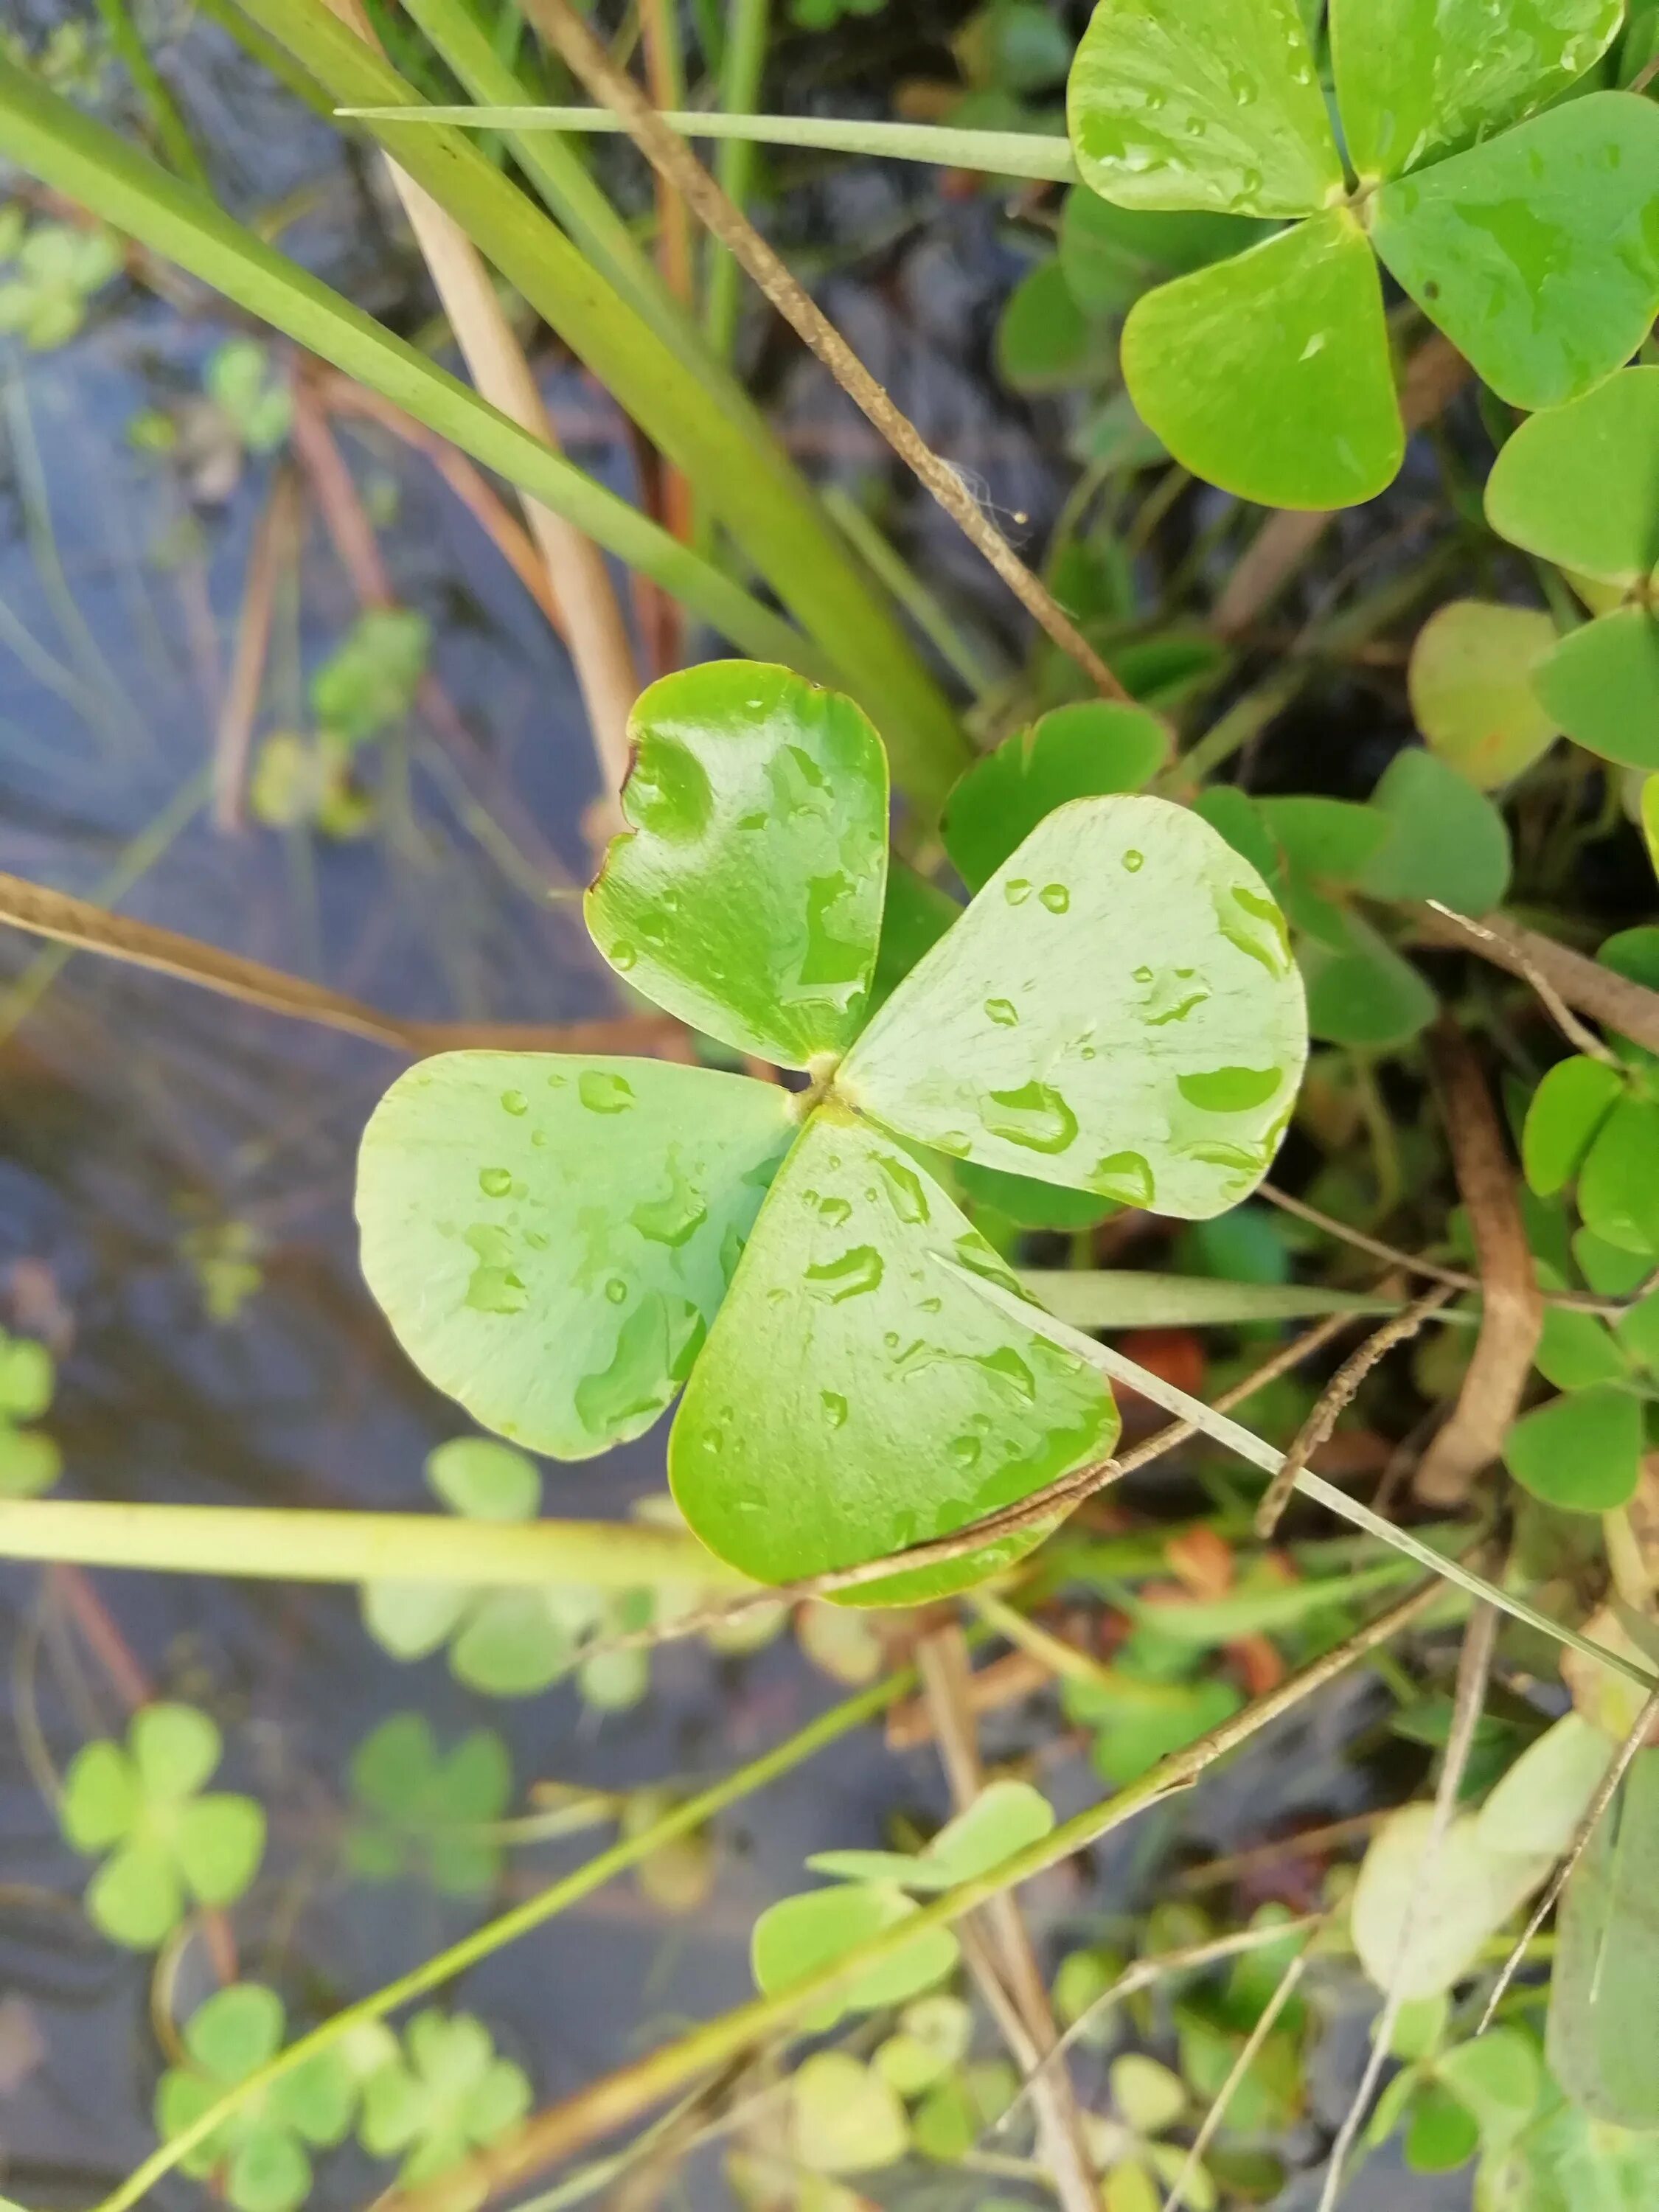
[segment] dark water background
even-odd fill
[[[561,649],[493,549],[423,462],[383,437],[339,432],[360,484],[397,502],[381,542],[398,599],[428,614],[454,725],[417,714],[386,752],[382,824],[360,846],[213,829],[204,809],[212,736],[269,465],[256,463],[223,506],[192,509],[173,471],[132,453],[125,427],[135,410],[194,389],[204,356],[232,327],[204,293],[179,309],[118,284],[67,349],[33,357],[0,340],[0,866],[413,1015],[556,1021],[613,1003],[566,894],[587,872],[580,817],[595,787],[580,708]],[[422,1508],[424,1454],[465,1425],[402,1360],[357,1277],[349,1212],[352,1158],[363,1119],[399,1063],[386,1052],[83,957],[68,962],[0,931],[0,1321],[48,1336],[64,1354],[52,1417],[72,1496],[216,1504]],[[719,1773],[779,1740],[840,1693],[787,1642],[740,1663],[670,1646],[643,1706],[599,1723],[568,1688],[507,1705],[465,1692],[439,1658],[402,1668],[366,1638],[349,1591],[103,1573],[96,1592],[156,1691],[200,1701],[226,1728],[225,1784],[258,1792],[272,1822],[265,1873],[235,1917],[245,1972],[275,1981],[301,2025],[376,1986],[461,1933],[483,1910],[349,1880],[336,1856],[351,1749],[388,1712],[418,1705],[444,1741],[483,1723],[508,1738],[520,1793],[542,1778],[608,1788]],[[149,1961],[113,1951],[78,1914],[84,1865],[64,1849],[24,1751],[32,1730],[60,1771],[86,1737],[122,1725],[121,1705],[50,1573],[0,1570],[0,1616],[15,1724],[0,1739],[0,2185],[32,2206],[82,2205],[148,2150],[158,2050],[148,2018]],[[895,1806],[936,1819],[945,1792],[931,1752],[890,1758],[866,1731],[728,1817],[714,1901],[688,1921],[666,1921],[625,1881],[469,1976],[453,1997],[483,2014],[546,2100],[748,1991],[747,1929],[815,1848],[875,1843]],[[1069,483],[1055,414],[1010,399],[989,365],[995,313],[1020,264],[989,199],[943,200],[928,175],[861,166],[792,196],[782,234],[833,276],[825,301],[922,427],[1038,544]],[[374,175],[204,24],[164,48],[165,64],[227,200],[241,212],[307,195],[283,244],[400,329],[430,310]],[[1078,1936],[1147,1901],[1142,1875],[1177,1832],[1197,1851],[1254,1838],[1292,1810],[1336,1815],[1365,1801],[1341,1750],[1375,1702],[1356,1685],[1080,1876],[1060,1873],[1026,1893],[1036,1924]],[[786,42],[773,100],[847,105],[901,67],[940,69],[934,30],[961,11],[897,6],[844,42]],[[809,467],[848,483],[888,466],[862,425],[792,349],[767,338],[754,368]],[[350,622],[351,591],[313,517],[295,606],[277,619],[261,733],[300,714],[305,677]],[[998,647],[1015,635],[997,589],[950,528],[907,503],[896,520],[928,579]],[[662,1431],[594,1465],[545,1470],[548,1510],[603,1516],[662,1486]],[[257,1232],[264,1284],[233,1323],[211,1323],[181,1240],[228,1220]],[[550,353],[547,385],[575,458],[631,491],[632,459],[605,398]],[[599,1845],[599,1838],[513,1854],[507,1895],[520,1894]],[[316,2204],[366,2203],[377,2170],[341,2154],[321,2163]],[[909,2203],[975,2202],[978,2185],[911,2176],[872,2192]],[[1075,1757],[1045,1771],[1063,1812],[1099,1790]],[[1402,2183],[1379,2166],[1346,2202],[1402,2205]],[[182,2013],[211,1986],[199,1947],[189,1950],[174,2000]],[[996,1725],[992,1753],[1052,1731],[1040,1711]],[[726,2202],[714,2166],[699,2162],[685,2202]],[[200,2202],[197,2185],[173,2180],[166,2202]]]

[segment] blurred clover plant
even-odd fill
[[[0,1328],[0,1498],[32,1498],[50,1487],[61,1470],[61,1455],[54,1439],[33,1425],[50,1409],[56,1386],[56,1364],[46,1346],[33,1339],[12,1335]]]
[[[89,1884],[85,1904],[94,1923],[114,1942],[135,1949],[155,1948],[176,1928],[192,1900],[206,1906],[227,1906],[245,1893],[258,1869],[265,1843],[265,1818],[262,1808],[247,1796],[202,1792],[222,1757],[220,1730],[206,1714],[181,1704],[155,1704],[143,1708],[132,1719],[125,1746],[100,1740],[83,1746],[65,1773],[61,1815],[65,1837],[74,1849],[88,1856],[108,1853]]]
[[[407,1711],[392,1715],[360,1743],[350,1764],[350,1784],[359,1814],[346,1832],[346,1859],[352,1870],[367,1880],[392,1881],[409,1875],[424,1875],[441,1893],[455,1896],[479,1895],[494,1887],[502,1869],[502,1845],[495,1831],[512,1800],[513,1781],[511,1758],[501,1739],[491,1730],[473,1730],[444,1753],[424,1714]]]
[[[733,661],[665,678],[637,702],[623,832],[586,901],[592,939],[630,986],[734,1051],[805,1075],[805,1089],[660,1061],[462,1052],[424,1062],[398,1081],[374,1115],[362,1146],[357,1200],[368,1281],[416,1364],[485,1425],[549,1455],[578,1460],[646,1431],[685,1385],[670,1443],[670,1483],[688,1524],[717,1555],[764,1583],[866,1562],[950,1533],[1110,1452],[1119,1425],[1108,1387],[1081,1359],[987,1308],[970,1277],[1014,1283],[948,1194],[951,1161],[1193,1219],[1226,1211],[1262,1180],[1291,1113],[1307,1049],[1303,994],[1279,911],[1255,870],[1192,811],[1146,795],[1085,796],[1045,815],[871,1017],[887,874],[888,773],[881,742],[858,707],[781,669]],[[947,1565],[866,1584],[860,1601],[915,1601],[975,1581],[1024,1553],[1045,1531],[1034,1524]]]
[[[1659,309],[1659,112],[1635,93],[1577,89],[1620,29],[1623,0],[1332,0],[1328,27],[1340,146],[1302,10],[1293,0],[1101,0],[1079,46],[1068,87],[1071,139],[1085,183],[1125,210],[1245,216],[1285,226],[1235,258],[1197,267],[1137,299],[1122,332],[1123,375],[1139,414],[1181,463],[1220,487],[1266,505],[1320,509],[1370,500],[1398,474],[1405,449],[1378,261],[1504,402],[1533,410],[1577,401],[1630,360]]]
[[[438,2179],[472,2151],[498,2141],[520,2122],[531,2106],[531,2084],[520,2067],[497,2055],[489,2029],[471,2014],[427,2009],[416,2014],[406,2027],[402,2053],[373,2074],[366,2086],[360,2136],[365,2148],[376,2156],[402,2156],[398,2178],[400,2186],[412,2189]]]
[[[82,329],[92,297],[118,274],[122,265],[121,250],[113,234],[99,226],[89,228],[69,222],[39,222],[25,229],[21,208],[14,204],[0,208],[0,266],[11,264],[11,273],[0,276],[0,334],[18,334],[31,350],[51,350],[67,343]]]

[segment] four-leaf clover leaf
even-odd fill
[[[221,1761],[220,1730],[208,1716],[187,1705],[156,1703],[135,1715],[125,1747],[106,1739],[84,1746],[66,1772],[61,1815],[66,1838],[86,1856],[111,1853],[88,1885],[86,1908],[99,1928],[113,1941],[136,1949],[153,1948],[178,1924],[191,1899],[204,1905],[224,1906],[240,1896],[253,1879],[263,1856],[266,1822],[260,1805],[243,1795],[199,1793]]]
[[[1123,329],[1123,375],[1140,415],[1185,466],[1238,495],[1280,507],[1323,508],[1368,500],[1394,479],[1404,453],[1377,259],[1504,401],[1533,410],[1575,400],[1631,358],[1659,307],[1659,112],[1633,93],[1594,92],[1554,105],[1607,49],[1623,19],[1622,0],[1329,0],[1330,52],[1349,171],[1339,149],[1297,0],[1101,0],[1079,46],[1069,86],[1070,135],[1085,182],[1121,207],[1216,211],[1285,221],[1288,228],[1232,259],[1198,270],[1140,298]]]
[[[499,2139],[522,2120],[531,2104],[531,2084],[520,2067],[496,2055],[489,2030],[476,2017],[428,2009],[414,2016],[404,2034],[404,2054],[374,2074],[366,2086],[360,2135],[365,2148],[376,2156],[404,2154],[398,2180],[414,2187],[443,2174],[471,2153]]]
[[[308,2149],[337,2146],[349,2135],[363,2084],[397,2057],[395,2039],[383,2025],[368,2022],[264,2088],[249,2093],[222,2123],[181,2157],[183,2170],[198,2179],[220,2175],[223,2194],[237,2212],[293,2212],[310,2194],[313,2177]],[[207,1998],[192,2014],[182,2033],[186,2063],[167,2069],[158,2084],[155,2100],[156,2128],[164,2140],[179,2134],[276,2055],[285,2039],[285,2010],[277,1994],[262,1984],[235,1984]]]
[[[1048,814],[876,1012],[868,1012],[887,878],[888,771],[880,741],[859,707],[782,669],[727,662],[665,678],[637,703],[623,833],[586,900],[588,928],[611,966],[658,1004],[738,1051],[805,1074],[806,1089],[657,1061],[465,1053],[424,1061],[392,1087],[365,1133],[357,1191],[366,1276],[410,1356],[485,1425],[555,1457],[584,1458],[645,1431],[686,1384],[670,1443],[670,1482],[688,1524],[718,1555],[767,1583],[875,1559],[959,1528],[1110,1450],[1118,1425],[1109,1392],[1093,1369],[990,1305],[975,1276],[1016,1286],[945,1188],[956,1159],[1189,1218],[1225,1211],[1262,1179],[1286,1125],[1306,1055],[1305,1006],[1280,915],[1256,872],[1192,811],[1149,796],[1088,796]],[[861,1600],[911,1601],[977,1579],[1039,1540],[1033,1526],[948,1566],[868,1585]]]

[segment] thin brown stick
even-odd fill
[[[568,0],[525,0],[525,12],[556,49],[592,98],[616,113],[647,159],[738,263],[1002,579],[1051,640],[1084,670],[1103,695],[1121,700],[1128,696],[1107,664],[987,516],[955,468],[933,451],[771,247],[677,133],[665,125],[635,81],[613,64],[599,41]]]
[[[0,924],[170,976],[286,1018],[307,1020],[420,1057],[448,1049],[481,1048],[648,1054],[675,1049],[681,1034],[669,1017],[624,1017],[558,1025],[425,1022],[387,1013],[317,984],[170,930],[112,913],[88,902],[9,875],[0,874]]]
[[[1279,1472],[1273,1477],[1256,1510],[1255,1531],[1264,1540],[1271,1539],[1294,1491],[1297,1480],[1318,1448],[1329,1437],[1337,1422],[1371,1371],[1393,1348],[1416,1337],[1425,1322],[1455,1294],[1449,1286],[1437,1284],[1378,1328],[1339,1368],[1294,1438]]]
[[[994,2012],[1013,2015],[1003,2031],[1023,2073],[1038,2081],[1034,2096],[1041,2142],[1062,2212],[1098,2212],[1098,2199],[1070,2071],[1064,2064],[1042,2065],[1058,2044],[1057,2028],[1031,1941],[1014,1895],[1006,1892],[980,1909],[989,1959],[967,1953],[976,1981]],[[959,1625],[954,1623],[922,1638],[915,1658],[956,1810],[963,1812],[977,1798],[984,1780],[969,1689],[970,1675],[966,1644]]]
[[[1427,902],[1431,911],[1474,933],[1481,941],[1496,945],[1514,965],[1514,969],[1533,988],[1575,1051],[1616,1067],[1621,1065],[1616,1054],[1572,1011],[1546,972],[1540,968],[1525,945],[1498,937],[1489,926],[1462,915],[1437,900]]]
[[[1484,1702],[1499,1618],[1494,1606],[1482,1602],[1471,1612],[1460,1654],[1451,1725],[1434,1801],[1432,1818],[1418,1869],[1416,1886],[1403,1917],[1397,1954],[1382,2010],[1374,2026],[1366,2065],[1332,2148],[1317,2212],[1333,2212],[1352,2147],[1389,2057],[1393,2030],[1404,2002],[1405,1978],[1416,1935],[1419,1906],[1434,1881],[1437,1862],[1455,1813]]]
[[[1522,1935],[1504,1965],[1475,2033],[1484,2034],[1536,1936],[1554,1908],[1635,1759],[1659,1723],[1659,1690],[1648,1699],[1605,1775],[1573,1836],[1567,1852],[1540,1898]]]
[[[277,467],[251,547],[228,680],[219,708],[214,749],[213,815],[217,828],[229,833],[243,825],[242,799],[247,765],[264,684],[277,578],[297,549],[299,507],[297,481],[289,466]]]
[[[1418,1499],[1437,1509],[1455,1508],[1465,1502],[1477,1477],[1498,1458],[1527,1387],[1542,1328],[1543,1307],[1519,1200],[1516,1172],[1489,1087],[1472,1049],[1449,1017],[1443,1017],[1428,1035],[1428,1047],[1457,1182],[1469,1218],[1480,1263],[1483,1304],[1476,1346],[1452,1415],[1429,1445],[1417,1468],[1413,1488]]]
[[[1413,912],[1418,937],[1427,944],[1472,952],[1538,989],[1540,977],[1562,1003],[1650,1050],[1659,1053],[1659,994],[1617,974],[1614,970],[1498,913],[1476,921],[1443,907],[1425,904]]]

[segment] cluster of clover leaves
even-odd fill
[[[952,1533],[1110,1451],[1118,1420],[1101,1376],[983,1297],[981,1278],[1018,1288],[950,1194],[956,1163],[1196,1219],[1231,1208],[1265,1175],[1291,1114],[1308,1047],[1304,995],[1280,915],[1256,872],[1192,811],[1145,796],[1082,797],[1011,833],[967,908],[872,1012],[888,873],[889,774],[879,738],[858,707],[778,667],[721,662],[665,678],[637,703],[627,822],[586,902],[593,941],[629,984],[731,1051],[799,1073],[805,1088],[669,1062],[469,1052],[426,1060],[398,1081],[374,1114],[361,1150],[357,1203],[367,1279],[414,1362],[486,1426],[555,1458],[581,1459],[645,1431],[685,1385],[670,1443],[670,1481],[686,1522],[716,1554],[766,1583],[866,1563]],[[966,1559],[867,1584],[859,1596],[907,1602],[974,1581],[1030,1547],[1042,1530],[1025,1526]]]
[[[1364,501],[1393,480],[1404,454],[1379,262],[1503,400],[1531,411],[1576,401],[1630,361],[1659,310],[1659,112],[1638,93],[1596,89],[1595,70],[1624,22],[1624,0],[1329,0],[1328,49],[1340,143],[1299,0],[1101,0],[1077,52],[1069,84],[1070,137],[1085,184],[1124,210],[1238,216],[1240,252],[1194,269],[1139,299],[1123,328],[1122,374],[1139,414],[1182,463],[1213,483],[1267,505],[1321,508]],[[1261,221],[1282,226],[1256,244]]]

